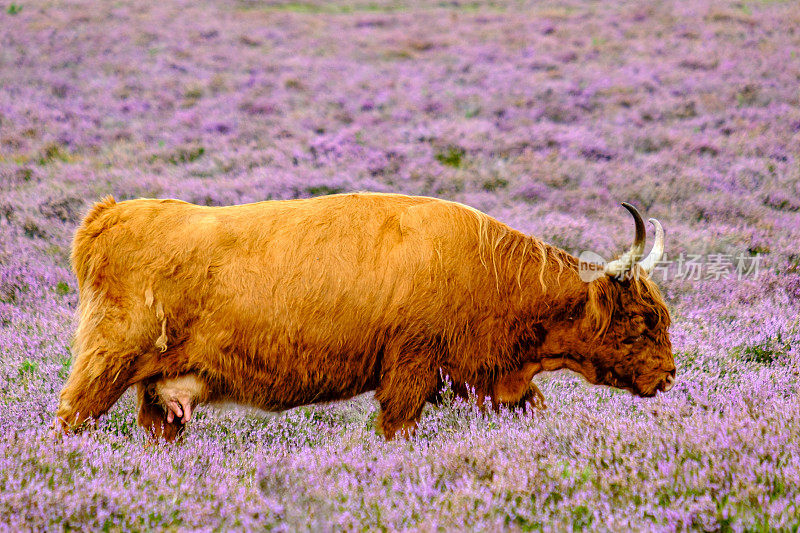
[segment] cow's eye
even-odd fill
[[[635,335],[627,338],[622,342],[625,344],[634,344],[642,340],[645,337],[642,335]]]

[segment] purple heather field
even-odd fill
[[[521,0],[102,1],[4,0],[0,18],[0,529],[15,530],[515,530],[795,530],[800,522],[800,302],[800,7],[792,0],[558,0],[550,3]],[[530,417],[518,412],[482,413],[473,403],[447,398],[442,407],[427,407],[415,438],[386,443],[375,431],[376,404],[370,395],[334,404],[303,407],[274,416],[238,409],[200,408],[181,445],[151,444],[135,422],[134,397],[128,392],[93,430],[55,442],[49,429],[69,366],[78,294],[69,262],[70,239],[86,208],[102,196],[178,198],[211,206],[357,190],[392,191],[458,200],[576,254],[588,249],[608,257],[629,247],[634,227],[619,201],[629,201],[665,225],[669,261],[655,274],[670,308],[678,380],[674,390],[651,399],[588,384],[567,371],[536,376],[549,408]]]

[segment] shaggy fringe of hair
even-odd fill
[[[493,272],[498,293],[500,293],[502,284],[513,280],[519,288],[523,289],[523,270],[532,265],[537,265],[537,278],[543,294],[563,289],[569,293],[569,283],[579,283],[578,288],[585,286],[585,298],[580,298],[567,304],[571,307],[585,306],[583,310],[591,322],[597,338],[603,337],[611,324],[616,310],[621,308],[620,298],[623,291],[635,305],[654,311],[656,320],[652,327],[662,324],[669,326],[670,320],[665,303],[657,287],[638,264],[623,281],[603,276],[589,283],[579,281],[578,271],[579,259],[566,252],[531,236],[527,236],[507,226],[499,225],[486,214],[467,206],[468,211],[474,215],[477,222],[477,232],[478,252],[482,265]],[[508,268],[513,268],[514,272],[508,277]]]
[[[524,267],[531,264],[538,264],[538,280],[543,292],[547,292],[548,288],[547,274],[557,269],[554,281],[560,286],[562,274],[570,268],[577,268],[577,260],[569,254],[534,237],[526,235],[494,220],[484,213],[472,207],[456,204],[474,215],[477,226],[478,255],[482,265],[493,272],[499,294],[502,281],[502,273],[510,264],[515,264],[516,268],[513,278],[519,288],[522,289],[522,276]],[[498,257],[503,258],[504,264],[499,261]]]
[[[647,308],[655,317],[655,322],[649,326],[663,325],[669,328],[670,320],[664,300],[654,282],[648,278],[646,273],[637,265],[631,276],[624,280],[620,281],[604,276],[590,283],[588,287],[588,296],[586,304],[586,314],[591,321],[598,337],[605,335],[614,316],[614,310],[620,308],[619,298],[622,291],[638,306]]]

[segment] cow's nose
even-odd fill
[[[675,383],[675,379],[674,375],[670,374],[666,377],[666,378],[662,386],[662,391],[665,392],[669,391],[674,385]]]

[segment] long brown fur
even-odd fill
[[[94,206],[76,233],[71,254],[81,293],[73,369],[62,391],[57,415],[60,427],[69,430],[105,413],[128,387],[137,384],[141,424],[157,435],[173,438],[181,431],[180,421],[168,425],[154,383],[191,374],[205,386],[204,401],[231,401],[269,410],[281,410],[305,404],[345,399],[373,389],[381,406],[380,424],[386,437],[412,432],[426,401],[435,399],[442,373],[492,399],[493,405],[543,405],[542,396],[530,380],[537,372],[567,368],[581,373],[591,382],[622,387],[651,396],[674,368],[668,336],[669,316],[656,286],[643,275],[620,281],[605,277],[588,284],[579,279],[576,258],[461,204],[431,198],[371,193],[362,193],[224,207],[202,207],[175,200],[140,199],[117,203],[110,196]]]

